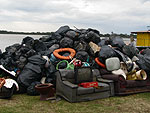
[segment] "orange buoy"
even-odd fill
[[[76,51],[74,49],[70,48],[59,48],[61,49],[56,49],[53,53],[54,56],[59,59],[68,60],[74,57],[76,53]],[[68,56],[63,56],[59,54],[61,52],[70,52],[70,55]]]

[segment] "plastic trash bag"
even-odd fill
[[[52,40],[48,42],[44,42],[44,44],[45,44],[47,48],[49,48],[53,45],[58,43],[59,42],[55,39],[53,40]]]
[[[87,62],[87,60],[89,57],[88,53],[84,51],[78,51],[76,54],[76,58],[82,61],[83,62]]]
[[[125,44],[123,40],[123,38],[119,37],[112,37],[111,39],[110,37],[110,42],[111,46],[121,48],[124,46],[125,46]]]
[[[105,60],[108,58],[113,57],[117,57],[117,55],[115,51],[115,50],[110,47],[106,45],[107,46],[102,46],[98,55],[100,62],[103,62],[101,63],[105,64]]]
[[[33,47],[36,52],[46,51],[47,50],[47,46],[44,44],[45,43],[39,40],[35,40],[34,43]]]
[[[29,87],[31,84],[32,83],[36,81],[40,81],[42,77],[42,73],[41,75],[42,71],[40,67],[40,66],[29,63],[26,65],[25,66],[23,70],[22,70],[17,80],[18,84],[20,84],[25,88]]]
[[[13,45],[6,47],[5,50],[7,53],[12,54],[14,53],[21,48],[21,45],[19,44],[13,44]]]
[[[5,58],[7,59],[1,59],[1,63],[5,69],[9,70],[7,71],[11,71],[15,70],[15,69],[17,65],[15,61],[10,57]]]
[[[103,39],[98,43],[98,46],[103,47],[101,46],[108,45],[106,42],[107,41]]]
[[[20,74],[17,80],[17,82],[23,86],[25,88],[29,87],[30,86],[32,82],[39,81],[41,80],[42,76],[42,71],[45,67],[45,63],[47,62],[46,59],[43,58],[39,55],[35,55],[33,56],[29,58],[28,57],[28,62],[23,69]]]
[[[150,71],[150,57],[147,55],[142,55],[138,54],[137,56],[139,60],[136,61],[136,63],[140,68],[141,69],[142,69],[149,73]]]
[[[150,53],[150,49],[149,48],[145,48],[147,49],[143,49],[141,52],[140,50],[140,54],[144,55],[148,55],[149,57]]]
[[[33,47],[32,46],[34,43],[34,39],[31,37],[28,36],[24,38],[23,39],[21,44],[23,45],[24,44],[29,47]]]
[[[69,38],[66,37],[60,40],[60,47],[65,48],[72,48],[73,46],[73,40]]]
[[[31,84],[27,89],[27,95],[33,96],[40,95],[40,94],[35,88],[36,85],[41,84],[40,82],[36,81],[32,83]]]
[[[66,36],[72,39],[73,40],[77,40],[78,38],[77,39],[78,33],[73,30],[69,30],[71,31],[67,31]]]
[[[139,51],[135,46],[129,45],[125,45],[122,49],[123,53],[127,55],[128,57],[132,59],[134,55],[135,57],[139,52]]]
[[[26,65],[27,61],[27,58],[23,56],[20,56],[19,60],[17,62],[16,60],[17,66],[19,69],[24,69],[22,68]]]
[[[87,52],[88,51],[90,47],[86,42],[82,41],[75,41],[74,43],[74,47],[73,47],[77,52],[80,51],[86,51]]]
[[[70,27],[66,25],[67,26],[62,26],[55,32],[62,35],[67,32],[70,28]]]
[[[100,36],[92,31],[91,31],[86,34],[84,42],[85,41],[89,43],[91,41],[97,44],[100,42]]]
[[[59,49],[59,44],[56,44],[52,45],[49,49],[49,51],[53,52],[54,50]]]

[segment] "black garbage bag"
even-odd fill
[[[44,36],[43,36],[40,38],[38,39],[41,40],[42,42],[46,42],[49,41],[50,36],[48,35]]]
[[[32,83],[31,84],[27,89],[27,95],[34,96],[40,95],[40,94],[35,88],[36,85],[41,84],[41,82],[36,81]]]
[[[150,53],[150,49],[149,48],[145,48],[147,49],[143,49],[141,52],[140,50],[140,54],[144,55],[148,55],[149,57]]]
[[[14,70],[17,66],[16,62],[11,58],[13,57],[8,57],[5,59],[1,59],[1,63],[5,69],[7,69],[9,71],[14,71]]]
[[[91,41],[95,43],[96,44],[98,44],[100,41],[100,36],[92,31],[91,31],[87,33],[84,40],[89,43]]]
[[[32,56],[28,58],[28,62],[33,64],[38,65],[43,68],[47,60],[41,57],[43,56],[39,55],[35,55],[33,56]]]
[[[125,45],[122,49],[123,53],[127,55],[130,59],[131,57],[131,59],[139,53],[139,51],[135,46],[131,45]]]
[[[17,62],[16,60],[17,65],[17,69],[18,68],[22,70],[24,66],[25,66],[27,62],[27,58],[23,56],[20,56],[19,60]]]
[[[50,51],[49,49],[45,51],[41,51],[39,54],[42,56],[46,56],[50,57],[50,56],[52,52],[53,51]]]
[[[102,46],[106,45],[106,42],[103,38],[98,44],[98,46],[102,47]]]
[[[31,50],[32,49],[28,46],[23,46],[16,52],[15,53],[16,57],[17,56],[26,54],[27,52]]]
[[[54,65],[50,62],[50,65],[45,69],[46,75],[45,73],[46,77],[45,82],[48,83],[52,83],[53,85],[54,81],[53,82],[54,78],[54,73],[57,71]]]
[[[55,40],[60,41],[63,37],[64,35],[64,33],[62,33],[63,35],[60,34],[56,32],[51,32],[49,39],[51,39],[48,41]]]
[[[90,47],[87,52],[89,55],[89,56],[93,57],[97,56],[98,52],[94,53],[93,49]]]
[[[66,33],[69,29],[70,31],[70,27],[66,25],[67,26],[62,26],[55,32],[62,35],[64,35],[64,33]]]
[[[52,52],[57,49],[59,49],[59,44],[55,44],[53,45],[48,49]]]
[[[88,35],[85,34],[81,34],[80,36],[79,34],[78,41],[84,41],[86,36]]]
[[[39,81],[41,80],[42,76],[42,72],[45,67],[45,62],[46,64],[47,60],[43,58],[39,55],[35,55],[33,56],[29,58],[28,57],[28,62],[23,69],[20,74],[17,80],[17,81],[19,84],[20,85],[26,89],[26,88],[30,86],[32,82]]]
[[[144,70],[148,73],[150,73],[150,57],[148,55],[144,55],[138,54],[137,57],[139,60],[136,61],[136,63],[140,68]]]
[[[14,53],[21,48],[21,45],[16,43],[17,44],[14,44],[5,48],[5,51],[10,54],[13,54]]]
[[[113,37],[111,38],[110,39],[110,43],[112,47],[116,47],[121,48],[125,46],[125,44],[123,40],[123,38],[119,37]]]
[[[98,30],[90,28],[89,28],[86,30],[90,32],[91,31],[99,35],[100,33]]]
[[[102,46],[98,55],[100,62],[105,63],[105,60],[108,58],[112,57],[116,57],[117,55],[114,49],[106,45],[104,46]]]
[[[127,58],[126,55],[121,52],[117,50],[115,50],[116,53],[118,58],[119,58],[120,61],[127,62]]]
[[[2,54],[2,58],[5,59],[9,57],[13,57],[11,56],[13,55],[7,52],[3,52]]]
[[[89,54],[85,51],[79,51],[76,53],[76,57],[77,59],[82,61],[83,62],[87,62],[88,57],[89,59]]]
[[[128,56],[117,50],[115,50],[116,53],[118,58],[119,58],[120,61],[124,62],[127,66],[127,71],[130,72],[133,68],[134,65],[132,61]]]
[[[37,52],[35,50],[31,49],[23,55],[27,58],[28,58],[32,56],[37,54]]]
[[[53,40],[52,40],[48,42],[44,42],[44,44],[45,44],[47,48],[49,48],[53,45],[58,43],[59,42],[55,39]]]
[[[69,38],[66,37],[60,40],[60,45],[59,43],[60,47],[65,48],[72,48],[73,46],[73,40]]]
[[[24,44],[29,47],[31,48],[34,43],[34,39],[32,37],[26,36],[28,37],[23,38],[22,42],[22,46]]]
[[[21,72],[17,79],[17,83],[26,89],[27,88],[31,85],[31,83],[35,82],[36,81],[40,81],[42,77],[42,73],[41,75],[42,72],[41,67],[39,65],[30,63],[27,63]]]
[[[78,37],[78,33],[73,30],[69,30],[68,32],[67,30],[66,37],[72,38],[70,39],[74,40],[78,40],[77,35]]]
[[[46,45],[44,44],[45,43],[39,40],[35,40],[33,45],[33,49],[37,52],[46,51],[47,49]]]
[[[88,44],[84,41],[75,41],[73,47],[77,52],[80,51],[86,51],[87,52],[90,48],[89,44]]]
[[[106,45],[110,45],[110,41],[107,39],[101,39],[101,40],[98,44],[98,46],[102,47],[102,46]]]

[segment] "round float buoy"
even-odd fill
[[[56,58],[64,60],[68,60],[74,57],[76,53],[76,51],[74,49],[70,48],[59,48],[61,49],[56,49],[53,53],[53,54]],[[70,55],[68,56],[63,56],[59,54],[61,52],[70,52]]]

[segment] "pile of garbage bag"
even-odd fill
[[[55,72],[59,69],[72,69],[76,66],[84,67],[85,66],[90,66],[97,69],[104,68],[113,73],[116,74],[124,73],[125,79],[129,78],[125,76],[134,71],[143,70],[148,74],[150,71],[150,50],[148,49],[140,51],[134,46],[130,44],[126,45],[121,37],[109,37],[109,39],[101,39],[99,30],[94,29],[90,28],[86,29],[72,29],[68,26],[62,26],[56,31],[51,33],[50,35],[41,37],[42,38],[36,40],[31,37],[26,37],[22,40],[21,44],[17,43],[12,45],[5,48],[5,52],[0,52],[0,63],[3,67],[9,71],[13,71],[16,72],[16,76],[19,87],[19,93],[23,93],[27,92],[27,94],[31,95],[35,95],[39,94],[35,91],[34,86],[41,83],[42,77],[46,77],[45,82],[48,83],[56,84],[56,79]],[[62,49],[67,48],[64,50]]]

